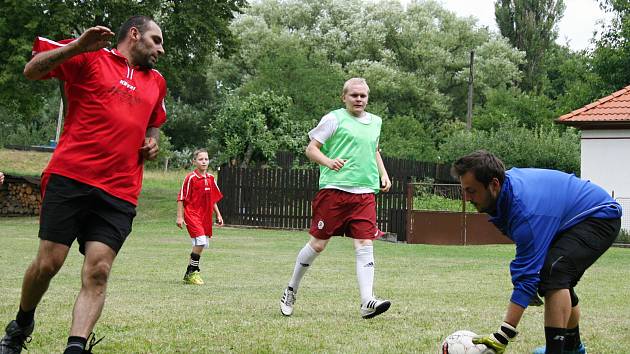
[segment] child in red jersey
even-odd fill
[[[213,210],[216,214],[218,226],[223,226],[223,219],[216,203],[224,197],[218,187],[213,176],[207,172],[209,160],[207,150],[199,149],[194,152],[192,161],[196,168],[193,172],[189,173],[185,178],[177,200],[177,225],[180,229],[185,224],[192,242],[192,250],[189,262],[184,278],[184,284],[203,285],[204,283],[200,276],[199,260],[203,249],[209,247],[209,240],[212,236]]]

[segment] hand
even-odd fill
[[[178,217],[176,221],[177,226],[181,229],[182,229],[185,222],[184,223],[184,218],[182,217]]]
[[[386,175],[380,177],[380,190],[383,192],[388,192],[390,189],[392,185],[392,184],[388,176]]]
[[[498,354],[502,354],[504,353],[509,342],[513,340],[518,334],[518,332],[515,327],[510,324],[504,321],[496,332],[487,336],[477,336],[472,339],[473,344],[483,344],[492,349]]]
[[[347,161],[348,160],[336,158],[328,161],[326,165],[329,169],[336,171],[338,171],[344,166]]]
[[[224,224],[224,223],[223,219],[221,215],[217,215],[216,220],[217,225],[219,226],[223,226]]]
[[[494,336],[494,334],[490,334],[492,335],[484,336],[477,336],[472,339],[473,344],[481,344],[485,345],[489,348],[493,349],[496,353],[497,354],[502,354],[506,351],[507,344],[503,344],[498,341]]]
[[[157,158],[159,152],[159,148],[157,144],[157,140],[155,138],[151,137],[146,137],[145,140],[144,144],[140,149],[142,153],[143,158],[149,160],[153,160]]]
[[[1,186],[4,182],[4,175],[1,171],[0,173],[0,184]]]
[[[111,40],[115,35],[109,28],[102,26],[96,26],[88,29],[75,41],[76,45],[81,52],[87,52],[94,51],[111,46]]]

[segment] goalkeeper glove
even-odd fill
[[[502,354],[504,353],[509,342],[513,340],[517,336],[518,332],[515,327],[504,321],[496,332],[487,336],[478,336],[473,338],[473,344],[483,344],[492,349],[498,354]]]

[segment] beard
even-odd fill
[[[136,47],[135,53],[134,57],[136,65],[142,70],[147,71],[153,69],[157,60],[153,60],[150,49],[144,44],[144,38],[141,38]]]
[[[485,202],[483,205],[475,203],[472,203],[478,211],[478,212],[482,213],[486,213],[491,215],[495,215],[496,214],[497,206],[496,207],[497,199],[493,197],[489,193]]]

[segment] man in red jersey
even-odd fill
[[[0,354],[21,352],[34,329],[34,313],[52,279],[62,266],[75,239],[84,258],[81,276],[82,285],[74,306],[71,329],[65,353],[82,353],[102,310],[109,273],[115,258],[131,229],[138,197],[141,187],[144,160],[157,158],[159,129],[166,119],[164,100],[166,89],[165,80],[153,67],[164,52],[161,28],[152,20],[144,16],[135,16],[126,21],[119,30],[116,49],[107,49],[114,34],[109,28],[98,26],[87,29],[78,39],[57,42],[40,37],[35,40],[32,59],[25,65],[24,74],[30,80],[57,78],[63,81],[68,104],[64,130],[57,147],[42,177],[42,190],[43,198],[40,222],[38,253],[26,271],[23,281],[19,310],[15,320],[8,324],[5,335],[0,342]]]

